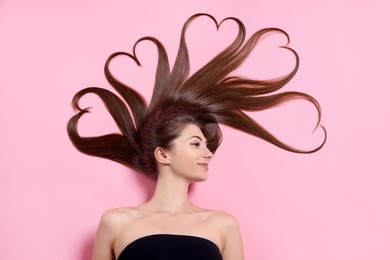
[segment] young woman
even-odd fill
[[[189,61],[185,39],[185,32],[192,21],[201,16],[209,17],[219,28],[217,21],[209,14],[196,14],[188,19],[183,27],[179,50],[174,66],[170,69],[166,52],[162,44],[156,38],[148,37],[140,39],[133,48],[133,54],[122,52],[115,53],[108,58],[105,67],[105,73],[108,81],[119,93],[124,101],[110,91],[100,88],[86,88],[76,94],[71,104],[80,112],[69,120],[68,127],[69,136],[76,148],[84,153],[113,160],[125,165],[156,180],[156,188],[152,197],[144,204],[131,208],[122,208],[109,210],[103,214],[97,233],[94,249],[94,260],[125,259],[157,260],[168,259],[237,260],[244,259],[244,255],[239,228],[235,219],[227,213],[203,209],[191,203],[188,198],[188,188],[191,183],[207,180],[208,163],[222,141],[222,134],[217,124],[221,123],[265,140],[279,147],[292,152],[307,153],[315,152],[322,147],[326,140],[317,148],[307,151],[300,150],[283,143],[242,111],[258,111],[270,108],[292,99],[303,99],[312,103],[318,111],[318,120],[317,127],[324,129],[320,124],[321,111],[318,102],[312,97],[304,93],[296,92],[286,92],[271,94],[284,86],[295,74],[298,68],[298,54],[287,46],[282,47],[291,51],[296,57],[296,66],[290,74],[271,80],[259,80],[233,76],[232,72],[241,65],[251,52],[256,43],[271,33],[281,33],[289,39],[287,34],[280,29],[270,28],[261,30],[252,35],[245,44],[245,27],[237,18],[225,18],[234,21],[238,24],[238,33],[236,39],[224,50],[198,71],[189,77]],[[158,49],[158,62],[155,85],[151,101],[148,106],[141,95],[133,89],[128,87],[112,76],[109,69],[110,61],[118,55],[125,55],[140,65],[135,53],[137,45],[144,40],[152,41]],[[81,116],[89,110],[79,108],[78,102],[85,93],[94,93],[102,99],[121,132],[95,137],[80,137],[77,130],[77,123]]]

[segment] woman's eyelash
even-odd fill
[[[200,146],[200,143],[198,142],[193,142],[195,143],[191,143],[191,145],[198,147]]]

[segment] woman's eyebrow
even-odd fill
[[[196,138],[203,142],[203,139],[199,136],[192,136],[186,140],[190,140],[192,138]],[[206,139],[204,142],[205,142],[205,145],[209,144],[208,143]]]
[[[199,136],[194,135],[196,136],[191,136],[191,137],[186,140],[188,140],[192,138],[196,138],[200,140],[201,141],[203,141],[203,139]]]

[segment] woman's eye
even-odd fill
[[[191,143],[192,146],[199,147],[200,145],[201,144],[197,142],[195,143]]]

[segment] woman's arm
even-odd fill
[[[224,240],[222,255],[224,260],[244,260],[244,253],[242,241],[239,227],[238,223],[235,218],[229,215],[225,218],[224,225],[224,236],[223,234]]]
[[[114,228],[113,229],[114,223],[113,215],[109,212],[105,212],[101,218],[97,232],[94,244],[93,253],[93,260],[115,260],[115,256],[112,247]]]

